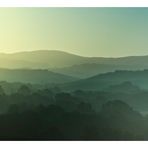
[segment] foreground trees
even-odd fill
[[[83,92],[80,91],[75,93],[59,92],[55,92],[51,90],[47,89],[33,91],[26,86],[21,86],[16,93],[8,95],[1,88],[0,103],[0,108],[1,112],[0,117],[0,140],[148,140],[148,120],[147,116],[143,116],[126,103],[124,101],[111,99],[106,99],[105,93]],[[86,94],[90,94],[88,98]],[[94,99],[92,98],[97,97]]]

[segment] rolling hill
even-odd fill
[[[56,73],[60,73],[66,75],[68,75],[74,77],[84,78],[91,77],[95,75],[108,72],[112,72],[116,70],[140,70],[147,69],[148,67],[148,56],[135,56],[127,57],[113,58],[93,57],[85,57],[76,55],[61,51],[53,50],[38,50],[34,51],[23,52],[11,53],[0,53],[0,68],[15,69],[47,69]]]
[[[148,70],[143,70],[141,71],[119,71],[111,72],[103,74],[101,74],[85,79],[80,80],[73,82],[71,82],[61,86],[63,89],[70,90],[80,89],[85,90],[106,90],[109,86],[116,85],[120,84],[127,81],[133,83],[133,84],[138,86],[143,89],[148,89]]]
[[[68,67],[60,68],[50,69],[51,71],[67,75],[75,77],[84,78],[92,77],[93,76],[98,74],[110,72],[114,72],[116,70],[130,70],[141,69],[139,68],[138,68],[133,65],[132,66],[130,65],[117,65],[105,64],[89,63],[84,63],[86,64],[75,65]]]
[[[25,68],[40,69],[44,69],[60,67],[70,66],[75,64],[79,64],[84,62],[86,58],[84,57],[77,56],[75,55],[60,51],[44,50],[37,50],[39,51],[22,52],[5,54],[3,53],[0,54],[0,68]]]
[[[94,57],[86,57],[80,56],[65,52],[56,50],[37,50],[35,51],[18,52],[14,53],[0,53],[0,67],[3,68],[62,68],[71,66],[75,65],[88,64],[93,64],[91,63],[99,64],[118,65],[135,65],[139,67],[137,68],[142,68],[146,66],[148,67],[148,56],[138,56],[128,57],[114,58]]]
[[[51,69],[51,71],[52,71],[68,75],[81,78],[86,78],[91,77],[95,75],[109,72],[113,72],[117,70],[141,70],[148,69],[148,56],[132,56],[128,57],[112,58],[92,57],[88,57],[84,60],[82,64],[77,64],[70,66],[66,67],[56,68]]]
[[[29,83],[40,84],[57,83],[62,83],[78,80],[77,78],[72,77],[56,73],[46,70],[39,70],[35,69],[37,70],[21,69],[0,69],[0,81],[14,82]]]

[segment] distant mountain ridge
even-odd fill
[[[139,70],[148,69],[148,56],[133,56],[127,57],[113,58],[93,57],[85,57],[61,51],[55,50],[39,50],[35,51],[31,51],[12,53],[7,54],[5,53],[0,53],[0,68],[17,69],[47,69],[54,72],[72,76],[72,77],[76,77],[83,78],[90,77],[101,73],[112,72],[116,70]]]
[[[0,65],[1,66],[6,62],[5,66],[8,63],[10,64],[9,61],[14,61],[21,62],[15,66],[19,66],[19,64],[23,64],[23,62],[27,62],[26,65],[27,67],[27,63],[37,64],[41,64],[37,66],[42,66],[40,65],[45,64],[44,67],[46,66],[54,68],[59,67],[64,67],[83,64],[89,63],[106,64],[125,65],[131,65],[139,63],[140,64],[145,64],[143,65],[147,64],[143,62],[148,61],[148,56],[139,56],[115,58],[96,57],[85,57],[61,51],[55,50],[37,50],[35,51],[30,51],[11,53],[0,53],[0,58],[1,62],[3,60],[8,60],[8,62],[6,61],[3,61],[3,64]],[[11,64],[16,64],[15,62]],[[26,68],[22,66],[21,68]],[[53,63],[50,63],[51,62]]]
[[[45,69],[58,67],[62,67],[74,65],[74,64],[84,62],[82,61],[86,58],[83,57],[71,54],[62,51],[46,50],[40,50],[36,51],[20,52],[8,54],[0,53],[0,68],[26,68],[41,69],[39,68]]]

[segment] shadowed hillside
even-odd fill
[[[86,77],[94,75],[100,73],[123,69],[132,70],[144,69],[148,68],[148,56],[142,56],[114,58],[93,57],[85,57],[72,54],[61,51],[53,50],[40,50],[36,51],[22,52],[7,54],[1,53],[0,56],[0,68],[12,68],[10,69],[17,68],[23,68],[44,69],[50,69],[60,73],[67,74],[73,76]]]
[[[144,89],[148,89],[148,70],[144,70],[142,71],[119,71],[111,72],[103,74],[101,74],[85,79],[80,80],[67,84],[66,84],[62,87],[69,90],[79,89],[94,90],[101,90],[105,89],[111,85],[116,85],[122,83],[126,81],[132,82],[132,83],[137,85]]]
[[[21,69],[0,69],[0,81],[14,82],[29,83],[45,84],[52,83],[63,83],[77,80],[78,79],[70,76],[69,76],[61,74],[55,73],[47,70],[43,70],[35,69],[37,70]]]

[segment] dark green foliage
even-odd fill
[[[103,106],[101,113],[97,114],[91,111],[88,104],[78,106],[85,106],[82,110],[78,110],[69,112],[62,108],[57,105],[50,105],[46,107],[40,106],[21,112],[19,110],[17,106],[12,106],[7,114],[0,115],[0,139],[3,140],[137,140],[135,139],[143,140],[144,136],[141,132],[145,133],[143,129],[144,123],[148,121],[146,119],[145,122],[143,117],[132,110],[128,105],[123,102],[118,102],[114,101],[107,104]],[[122,107],[120,113],[114,111],[118,111],[118,107]],[[130,113],[132,114],[133,118],[128,118]],[[117,105],[119,105],[115,110],[113,107]]]
[[[148,97],[148,93],[139,89],[135,91],[128,90],[123,92],[117,91],[110,92],[86,91],[79,90],[72,92],[65,92],[53,87],[52,89],[47,88],[41,89],[34,89],[29,85],[21,85],[16,92],[11,94],[4,93],[3,87],[1,87],[0,92],[1,92],[0,99],[0,140],[147,140],[148,134],[148,120],[147,116],[142,115],[132,107],[137,105],[132,103],[132,100],[140,100]],[[131,87],[131,84],[126,82],[126,86]],[[141,107],[146,103],[144,102]]]
[[[31,90],[29,89],[30,88],[25,85],[22,85],[18,90],[18,92],[17,93],[21,95],[27,95],[31,94]]]

